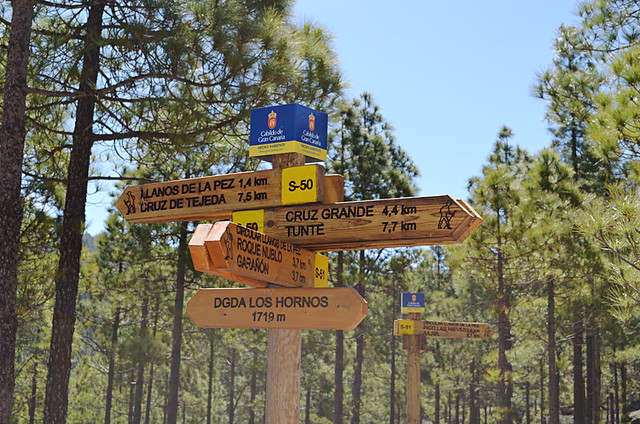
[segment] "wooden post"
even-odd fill
[[[420,424],[420,339],[424,336],[414,334],[412,335],[405,335],[408,339],[407,389],[407,424]],[[408,320],[420,320],[420,313],[413,312],[408,314]]]
[[[265,424],[295,424],[299,423],[301,356],[301,330],[283,329],[268,329],[267,354],[266,397]],[[305,158],[302,154],[294,153],[273,155],[273,169],[281,169],[294,166],[301,166],[305,164]]]

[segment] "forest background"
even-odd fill
[[[88,182],[96,180],[116,181],[117,191],[125,185],[257,169],[258,163],[247,156],[248,111],[259,106],[296,102],[331,113],[331,141],[327,170],[345,175],[345,198],[355,200],[414,195],[418,169],[393,136],[393,131],[369,93],[352,100],[343,96],[345,82],[326,30],[317,25],[294,23],[290,1],[243,1],[49,2],[18,0],[1,8],[2,41],[0,75],[4,86],[0,157],[0,423],[163,422],[261,422],[264,413],[265,331],[197,329],[183,314],[184,303],[199,287],[227,287],[233,283],[192,271],[186,244],[195,223],[133,225],[114,212],[108,219],[105,231],[94,238],[83,234]],[[550,136],[548,148],[534,154],[515,145],[510,127],[501,128],[480,174],[469,181],[469,201],[485,220],[483,226],[460,246],[332,253],[330,284],[356,287],[369,302],[369,317],[354,331],[305,331],[303,336],[301,421],[319,423],[395,423],[404,421],[404,354],[390,327],[399,314],[398,296],[404,291],[424,291],[432,308],[425,319],[490,322],[498,334],[490,341],[429,340],[422,361],[422,415],[435,423],[526,422],[627,423],[630,412],[640,408],[638,302],[638,230],[640,221],[639,160],[640,7],[633,1],[592,0],[579,4],[579,25],[558,27],[553,65],[532,80],[532,94],[545,103]],[[106,165],[118,173],[101,174]]]

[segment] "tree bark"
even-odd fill
[[[498,406],[500,409],[498,422],[501,424],[511,424],[513,419],[512,414],[512,366],[507,357],[507,353],[511,348],[510,320],[508,314],[510,307],[510,303],[508,295],[506,291],[506,282],[504,272],[504,261],[500,238],[498,244],[497,262],[498,280],[497,307],[498,305],[498,366],[499,370],[498,393]]]
[[[214,358],[214,340],[212,332],[211,334],[212,329],[209,329],[209,331],[207,334],[209,337],[209,346],[208,381],[207,406],[207,414],[206,423],[211,424],[211,415],[213,395],[213,380]]]
[[[187,242],[187,223],[179,223],[179,234],[178,257],[176,277],[176,292],[174,302],[174,315],[172,333],[172,344],[168,399],[167,404],[167,424],[176,424],[178,412],[178,397],[180,381],[180,370],[182,335],[182,324],[184,300],[184,289],[186,274]]]
[[[585,424],[585,409],[586,405],[585,394],[585,383],[583,371],[584,362],[583,359],[583,327],[582,320],[580,318],[575,324],[574,334],[572,338],[573,350],[573,389],[574,397],[573,420],[573,424]]]
[[[548,304],[547,321],[548,357],[549,401],[549,415],[548,420],[549,424],[559,424],[559,378],[556,363],[555,332],[556,334],[555,313],[555,281],[552,277],[547,282],[547,298]]]
[[[625,363],[620,363],[620,379],[621,393],[620,393],[622,408],[622,413],[623,417],[627,417],[627,414],[630,413],[627,398],[627,372]]]
[[[260,360],[257,350],[254,350],[253,355],[253,363],[251,366],[250,394],[250,403],[249,420],[249,424],[255,424],[256,418],[256,414],[255,401],[257,393],[257,365]]]
[[[29,424],[35,424],[35,417],[37,394],[37,380],[38,374],[37,367],[37,362],[38,362],[36,357],[34,357],[34,361],[32,379],[31,390],[31,394],[29,399],[28,404]]]
[[[354,363],[354,373],[352,389],[352,409],[351,424],[359,424],[362,401],[362,376],[364,356],[365,338],[365,331],[366,323],[362,322],[355,330],[356,348],[356,353]],[[365,299],[364,273],[365,265],[365,253],[362,249],[360,252],[359,277],[359,281],[355,287],[356,291]]]
[[[26,116],[27,73],[30,38],[35,0],[16,0],[12,2],[13,8],[7,52],[3,98],[2,124],[0,128],[0,206],[0,273],[0,349],[0,422],[11,423],[13,399],[15,387],[14,364],[17,324],[16,307],[20,232],[23,213],[21,199],[21,183],[24,147],[26,134]]]
[[[472,359],[470,366],[470,371],[471,379],[469,397],[469,424],[480,424],[480,414],[478,385],[478,373],[476,368],[475,359]]]
[[[544,405],[545,396],[544,393],[545,380],[544,375],[544,361],[542,357],[540,359],[540,376],[539,374],[540,379],[539,384],[540,382],[540,422],[541,424],[545,424]]]
[[[309,386],[308,385],[306,393],[305,410],[305,424],[311,424],[310,417],[310,413],[311,393],[311,387]]]
[[[598,424],[600,416],[600,403],[601,399],[600,386],[600,371],[598,339],[598,335],[595,331],[594,333],[589,333],[586,337],[587,369],[587,411],[586,422],[589,424]]]
[[[235,388],[236,366],[236,360],[237,352],[235,348],[232,348],[230,354],[230,370],[228,394],[228,404],[227,408],[228,414],[228,424],[233,424],[235,417]]]
[[[435,385],[435,424],[440,424],[440,389],[440,380],[438,376]],[[442,371],[442,360],[440,356],[440,345],[438,340],[436,340],[435,353],[435,358],[436,366],[440,374]],[[440,290],[440,279],[438,279],[438,290]],[[440,265],[438,261],[438,268]]]
[[[144,384],[144,366],[145,364],[144,357],[140,358],[137,358],[137,372],[135,388],[134,411],[132,424],[141,424],[142,414],[143,388]],[[139,337],[142,342],[146,341],[147,332],[148,308],[148,297],[145,289],[143,297],[140,328],[139,331]]]
[[[94,2],[90,7],[85,30],[83,65],[79,90],[83,95],[78,100],[73,138],[73,145],[70,155],[67,180],[67,188],[63,215],[62,234],[59,249],[60,255],[55,284],[55,303],[54,307],[44,411],[44,424],[64,424],[66,420],[68,401],[68,388],[71,363],[72,344],[76,318],[76,304],[80,267],[80,260],[84,228],[86,199],[91,150],[93,144],[92,129],[96,99],[95,93],[99,70],[99,54],[103,14],[106,3]]]
[[[396,351],[395,347],[396,339],[395,341],[396,335],[391,334],[391,360],[390,383],[389,408],[390,411],[389,416],[389,420],[390,424],[394,424],[395,420],[395,393],[396,389],[395,385],[396,381]]]
[[[152,390],[154,378],[154,364],[155,363],[151,362],[149,372],[149,379],[147,387],[147,394],[146,401],[145,416],[144,423],[149,424],[150,420]],[[153,328],[153,339],[155,340],[157,333],[157,325],[159,313],[159,301],[156,301],[154,311],[155,309]]]
[[[113,391],[113,386],[115,374],[115,362],[120,316],[120,308],[116,308],[115,315],[112,327],[111,342],[111,350],[109,354],[108,378],[106,394],[105,417],[104,424],[110,424],[111,420],[111,415]]]
[[[343,404],[344,388],[343,383],[344,361],[344,334],[342,330],[337,330],[336,333],[335,361],[334,372],[334,407],[333,424],[343,424]],[[336,287],[343,287],[344,285],[343,279],[344,265],[344,252],[338,252],[337,256]]]

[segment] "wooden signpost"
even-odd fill
[[[457,200],[446,196],[415,197],[349,202],[329,204],[301,205],[266,209],[241,211],[233,214],[233,220],[243,225],[251,226],[261,232],[315,251],[331,251],[376,248],[389,248],[460,243],[482,224],[482,219],[464,200]]]
[[[327,257],[228,221],[222,221],[214,224],[202,224],[198,226],[189,244],[195,268],[200,271],[230,279],[234,281],[258,287],[264,287],[269,283],[285,287],[327,287],[328,261]]]
[[[482,219],[466,202],[446,196],[417,197],[351,202],[343,202],[344,178],[339,175],[324,175],[324,167],[304,163],[326,159],[327,144],[327,115],[298,105],[286,105],[253,110],[251,124],[250,155],[272,161],[273,170],[238,173],[127,187],[115,205],[128,222],[143,223],[200,220],[234,220],[198,225],[189,243],[194,269],[254,287],[247,289],[201,289],[188,303],[187,312],[197,326],[220,328],[264,328],[268,329],[265,424],[291,424],[299,422],[301,329],[354,329],[367,315],[367,302],[351,288],[328,288],[328,258],[315,252],[376,248],[390,248],[460,243],[481,225]],[[409,319],[396,322],[397,334],[412,326],[410,352],[419,352],[423,336],[489,338],[493,331],[475,323],[435,323],[419,320],[419,313],[412,309]],[[413,356],[409,363],[412,370],[410,423],[416,422],[416,402],[419,417],[419,400],[415,397],[416,376],[419,391],[419,360]]]
[[[394,323],[394,335],[398,336],[403,335],[417,335],[435,338],[479,339],[486,340],[490,338],[495,332],[490,325],[485,323],[463,322],[448,322],[434,321],[412,320],[396,320]]]
[[[343,176],[324,176],[324,167],[314,164],[280,170],[276,169],[228,174],[127,187],[117,201],[116,206],[127,221],[141,223],[184,221],[206,219],[230,219],[234,211],[291,204],[321,202],[325,200],[325,193],[329,201],[341,201]],[[328,194],[323,190],[327,179]]]
[[[350,330],[355,328],[367,315],[367,303],[353,288],[340,288],[258,288],[200,289],[188,303],[187,313],[198,327],[217,328],[264,328]]]
[[[403,336],[403,347],[408,356],[407,367],[407,424],[420,424],[420,355],[426,348],[426,337],[481,339],[486,340],[495,333],[489,324],[482,323],[456,322],[424,321],[420,319],[421,312],[425,312],[425,297],[423,293],[402,293],[402,313],[408,313],[408,319],[394,320],[394,336]]]

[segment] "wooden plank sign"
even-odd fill
[[[423,335],[427,337],[438,338],[455,338],[488,339],[495,333],[489,324],[484,323],[462,322],[447,322],[414,320],[396,320],[394,323],[394,335]]]
[[[244,225],[262,229],[264,233],[285,241],[316,251],[330,251],[358,249],[403,247],[459,243],[466,239],[482,222],[482,218],[464,200],[456,200],[448,196],[432,196],[430,197],[414,197],[324,204],[304,205],[245,211],[232,217],[236,221],[241,216]]]
[[[366,316],[368,307],[367,303],[353,288],[260,288],[200,289],[187,303],[187,313],[196,326],[211,328],[267,328],[353,330]]]
[[[324,167],[313,164],[281,170],[277,169],[238,173],[132,186],[126,188],[115,205],[128,222],[146,223],[211,219],[230,219],[233,211],[302,203],[322,202],[324,198]]]
[[[214,224],[199,224],[189,244],[195,269],[257,287],[264,286],[263,283],[270,283],[285,287],[326,287],[328,278],[328,258],[324,256],[228,221],[221,221]]]

